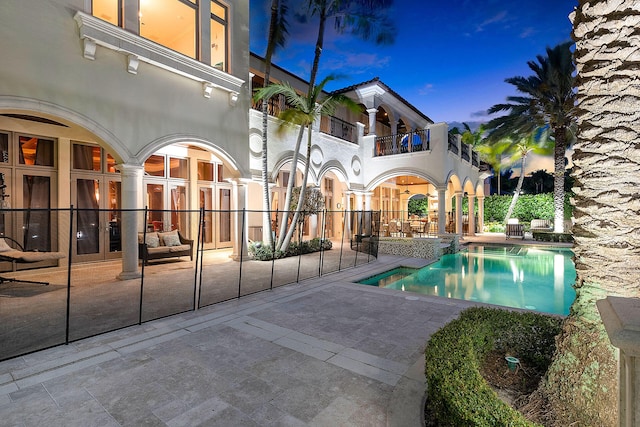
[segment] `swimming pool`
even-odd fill
[[[575,291],[572,286],[576,278],[576,271],[572,258],[573,254],[569,249],[555,248],[539,248],[520,246],[486,246],[474,245],[461,252],[442,256],[440,260],[435,263],[420,269],[414,269],[401,267],[360,281],[358,283],[429,295],[475,301],[548,313],[568,315],[570,306],[575,298]]]

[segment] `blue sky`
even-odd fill
[[[516,94],[512,86],[504,82],[505,78],[519,75],[526,76],[531,74],[526,62],[544,54],[547,46],[552,47],[571,38],[571,24],[567,16],[577,4],[576,0],[536,0],[508,1],[486,0],[451,0],[445,1],[395,0],[392,12],[398,29],[395,44],[388,46],[379,46],[344,35],[336,35],[329,24],[320,64],[319,79],[333,72],[345,76],[326,88],[332,90],[368,80],[376,76],[436,122],[480,122],[488,120],[484,111],[491,106],[505,101],[506,96]],[[290,17],[291,25],[287,48],[274,56],[274,63],[308,80],[318,26],[312,24],[300,25]],[[269,14],[270,0],[250,0],[251,10],[250,45],[253,52],[264,55]],[[305,2],[290,2],[292,10]]]

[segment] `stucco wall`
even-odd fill
[[[74,16],[76,12],[84,10],[84,0],[50,0],[45,2],[38,0],[11,1],[2,2],[0,17],[0,49],[3,53],[3,59],[0,63],[0,110],[45,112],[55,117],[80,124],[93,132],[96,142],[109,146],[112,153],[124,162],[139,163],[145,159],[135,157],[141,152],[149,152],[152,144],[165,145],[178,138],[186,140],[191,136],[219,147],[233,159],[243,176],[248,174],[247,117],[249,94],[247,84],[243,86],[236,106],[230,106],[228,93],[214,88],[210,99],[204,98],[201,83],[141,61],[136,75],[127,72],[126,55],[98,46],[94,61],[83,58],[82,43]],[[240,0],[232,3],[232,67],[234,75],[246,81],[248,77],[248,0]]]

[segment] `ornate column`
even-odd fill
[[[483,233],[484,225],[484,201],[485,197],[483,196],[478,196],[478,228],[480,231],[480,233]]]
[[[371,108],[366,110],[369,116],[369,130],[368,135],[375,135],[376,133],[376,115],[378,111],[376,108]]]
[[[446,231],[446,188],[437,188],[438,198],[438,234],[444,234]]]
[[[463,233],[462,224],[462,200],[463,192],[459,191],[455,193],[456,218],[456,234],[460,235],[461,237]]]
[[[144,230],[145,224],[143,198],[143,177],[144,167],[139,165],[121,164],[116,167],[121,172],[121,208],[123,209],[120,227],[121,227],[122,261],[122,271],[117,277],[122,280],[134,279],[140,277],[140,273],[138,270],[138,232]]]
[[[468,195],[468,233],[471,237],[475,235],[475,195]]]
[[[246,184],[239,179],[231,179],[227,180],[232,184],[232,206],[234,222],[234,226],[232,228],[233,250],[231,257],[233,260],[238,261],[248,256],[247,244],[248,230],[244,213],[244,209],[246,208]]]

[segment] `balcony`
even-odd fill
[[[474,151],[472,151],[472,164],[473,166],[478,167],[480,166],[479,157],[478,153]]]
[[[428,151],[430,150],[430,133],[428,129],[420,129],[407,133],[377,137],[376,139],[374,156],[376,157],[396,154],[400,154],[413,152]]]
[[[448,135],[448,151],[449,151],[455,154],[459,154],[458,143],[457,137],[455,135],[449,134]]]
[[[283,96],[275,96],[268,99],[267,110],[268,115],[278,117],[280,113],[290,108],[288,104],[287,105]],[[252,108],[259,111],[262,111],[262,100],[257,100],[252,99]]]
[[[461,146],[461,157],[462,159],[467,161],[468,163],[470,160],[470,150],[471,152],[469,145],[462,143]]]
[[[355,144],[357,141],[357,131],[355,125],[333,116],[321,116],[320,131],[327,134]]]

